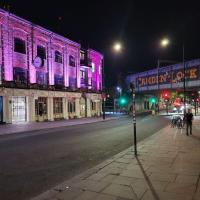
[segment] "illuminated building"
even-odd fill
[[[25,121],[51,121],[59,119],[66,119],[86,117],[99,116],[101,112],[102,69],[103,57],[99,52],[91,49],[82,50],[80,44],[70,40],[53,32],[32,23],[8,12],[0,9],[0,122],[4,122],[9,123]]]

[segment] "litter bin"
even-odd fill
[[[155,110],[152,110],[152,115],[155,115]]]

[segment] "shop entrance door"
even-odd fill
[[[80,100],[80,116],[82,117],[86,117],[86,100],[82,97]]]
[[[0,96],[0,123],[4,122],[3,121],[3,98],[4,97]]]
[[[26,120],[26,98],[24,97],[12,97],[12,122],[16,123],[17,122],[25,122]]]

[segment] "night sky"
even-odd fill
[[[186,60],[200,58],[200,6],[197,1],[187,1],[187,4],[182,1],[157,1],[111,0],[103,1],[105,0],[82,1],[78,0],[35,1],[20,1],[15,0],[5,1],[0,0],[0,6],[2,9],[4,5],[10,5],[10,11],[15,14],[62,35],[70,39],[80,43],[84,47],[89,47],[94,49],[103,53],[105,57],[106,86],[116,85],[120,75],[125,75],[132,72],[138,72],[147,70],[156,67],[157,59],[162,59],[182,61],[182,45],[184,42],[185,48],[185,56]],[[121,41],[123,45],[123,50],[119,55],[112,51],[112,46],[115,41]],[[166,36],[169,37],[171,42],[170,46],[166,49],[161,49],[159,46],[160,39]]]

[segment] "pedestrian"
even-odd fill
[[[189,130],[187,129],[190,129],[190,135],[192,135],[192,127],[193,115],[190,109],[188,109],[188,111],[185,115],[186,129],[186,133],[187,137],[188,135]]]

